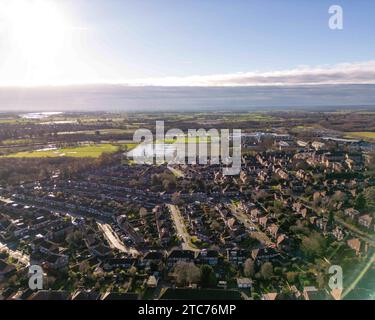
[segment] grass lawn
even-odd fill
[[[367,140],[365,139],[375,140],[375,132],[350,132],[348,133],[347,133],[346,137],[351,138],[361,138]]]
[[[277,121],[282,121],[282,119],[281,118],[277,118],[263,113],[247,113],[243,114],[239,114],[222,117],[224,121],[238,122],[253,121],[258,122]]]
[[[76,131],[66,132],[58,132],[58,135],[68,135],[79,134],[92,135],[96,135],[96,134],[98,131],[100,135],[107,135],[126,134],[131,134],[135,131],[134,130],[126,129],[108,128],[110,129],[91,130]]]
[[[119,146],[114,145],[110,144],[90,144],[86,145],[74,147],[70,147],[58,149],[44,149],[31,151],[21,152],[16,153],[4,156],[2,157],[11,158],[34,158],[57,157],[64,157],[87,158],[97,158],[104,153],[113,153],[119,150]],[[125,144],[129,149],[135,146],[135,144]]]
[[[0,144],[5,145],[22,144],[28,144],[33,142],[33,140],[31,139],[7,139],[0,142],[2,143]]]
[[[195,143],[197,144],[201,142],[204,143],[210,143],[211,139],[211,137],[210,136],[204,137],[205,136],[199,137],[188,137],[184,136],[186,137],[177,138],[176,140],[174,139],[164,139],[164,141],[157,140],[156,143],[164,142],[165,144],[182,143]]]

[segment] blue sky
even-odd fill
[[[375,105],[375,1],[369,0],[147,0],[0,0],[0,110],[48,110],[63,109],[76,110],[95,109],[128,110],[185,109],[193,105],[195,110],[235,108],[319,106],[362,106]],[[343,7],[344,30],[332,30],[328,27],[329,7],[335,4]]]
[[[333,72],[337,71],[336,64],[375,61],[375,18],[375,1],[274,0],[78,0],[1,0],[0,2],[20,3],[14,10],[3,10],[3,34],[0,30],[0,85],[24,84],[33,85],[99,83],[133,83],[134,79],[152,79],[144,82],[154,84],[179,84],[179,79],[172,79],[166,82],[155,80],[160,78],[220,75],[251,72],[258,73],[291,70],[301,66],[334,68]],[[333,4],[342,5],[344,12],[344,30],[332,30],[328,28],[328,7]],[[185,79],[182,84],[203,84],[199,79]],[[204,79],[203,83],[215,83],[215,79]],[[362,65],[361,70],[375,67]],[[19,33],[12,33],[15,24]]]
[[[372,40],[375,34],[375,1],[330,1],[290,0],[246,1],[242,0],[228,1],[219,0],[193,1],[179,0],[167,1],[163,0],[149,1],[93,0],[87,1],[79,0],[80,6],[79,20],[90,29],[97,41],[94,45],[102,54],[117,63],[128,66],[133,76],[186,76],[196,74],[209,74],[251,71],[266,71],[278,69],[287,69],[300,65],[317,65],[374,60],[375,44]],[[344,10],[344,30],[334,31],[328,28],[328,7],[333,4],[340,4]],[[78,5],[74,2],[73,9]]]

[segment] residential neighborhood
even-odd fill
[[[354,274],[357,265],[361,265],[374,258],[375,233],[373,202],[375,191],[375,178],[369,174],[372,160],[367,150],[357,141],[340,142],[314,136],[311,140],[287,134],[252,133],[243,135],[242,144],[246,151],[242,155],[240,175],[235,176],[222,175],[222,165],[181,164],[143,165],[135,164],[120,152],[114,155],[113,160],[83,169],[77,177],[58,170],[46,178],[4,186],[0,190],[0,299],[73,299],[105,300],[112,299],[164,299],[180,292],[193,297],[207,290],[214,296],[225,299],[260,300],[291,299],[303,300],[322,299],[340,299],[351,293],[333,291],[328,285],[328,267],[339,264],[347,275]],[[28,268],[34,264],[43,268],[43,290],[34,292],[28,288]]]

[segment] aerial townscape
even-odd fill
[[[280,318],[284,306],[286,318],[338,318],[338,312],[372,310],[375,289],[375,0],[310,1],[290,0],[0,0],[0,316],[4,319],[24,311],[26,316],[71,318],[83,304],[85,318],[107,317],[111,314],[128,319],[193,317],[255,317],[257,307],[261,317]],[[360,300],[361,306],[350,306],[351,300]],[[320,305],[333,309],[331,315]]]
[[[352,110],[347,108],[327,111],[294,110],[274,110],[259,112],[191,112],[169,113],[78,112],[0,113],[0,300],[77,300],[198,299],[285,300],[374,299],[375,245],[375,112],[371,110]],[[212,128],[241,129],[241,167],[238,175],[223,175],[222,164],[186,163],[137,164],[128,154],[140,146],[132,138],[137,128],[155,129],[155,121],[165,120],[165,130],[176,127],[185,132],[189,129]],[[42,287],[35,291],[30,285],[30,266],[38,266],[43,270]],[[339,267],[343,274],[343,288],[332,288],[329,284],[331,266]],[[176,142],[166,139],[163,143],[168,146]],[[206,139],[206,147],[210,150],[210,139]]]

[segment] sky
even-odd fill
[[[0,18],[0,85],[42,85],[96,83],[163,84],[172,85],[199,84],[240,84],[244,75],[256,77],[249,83],[256,83],[259,78],[295,72],[305,74],[311,70],[319,75],[325,70],[335,73],[339,70],[354,67],[341,64],[355,64],[354,69],[374,70],[375,66],[375,18],[375,2],[370,0],[345,1],[273,0],[262,1],[240,0],[154,0],[0,0],[2,8]],[[339,4],[343,7],[344,30],[331,30],[328,26],[328,8],[333,4]]]
[[[0,0],[0,87],[38,87],[38,92],[47,86],[100,85],[208,87],[213,86],[259,86],[360,85],[375,84],[375,1],[369,0],[203,0],[4,0]],[[333,30],[328,27],[329,7],[334,4],[343,7],[343,30]]]

